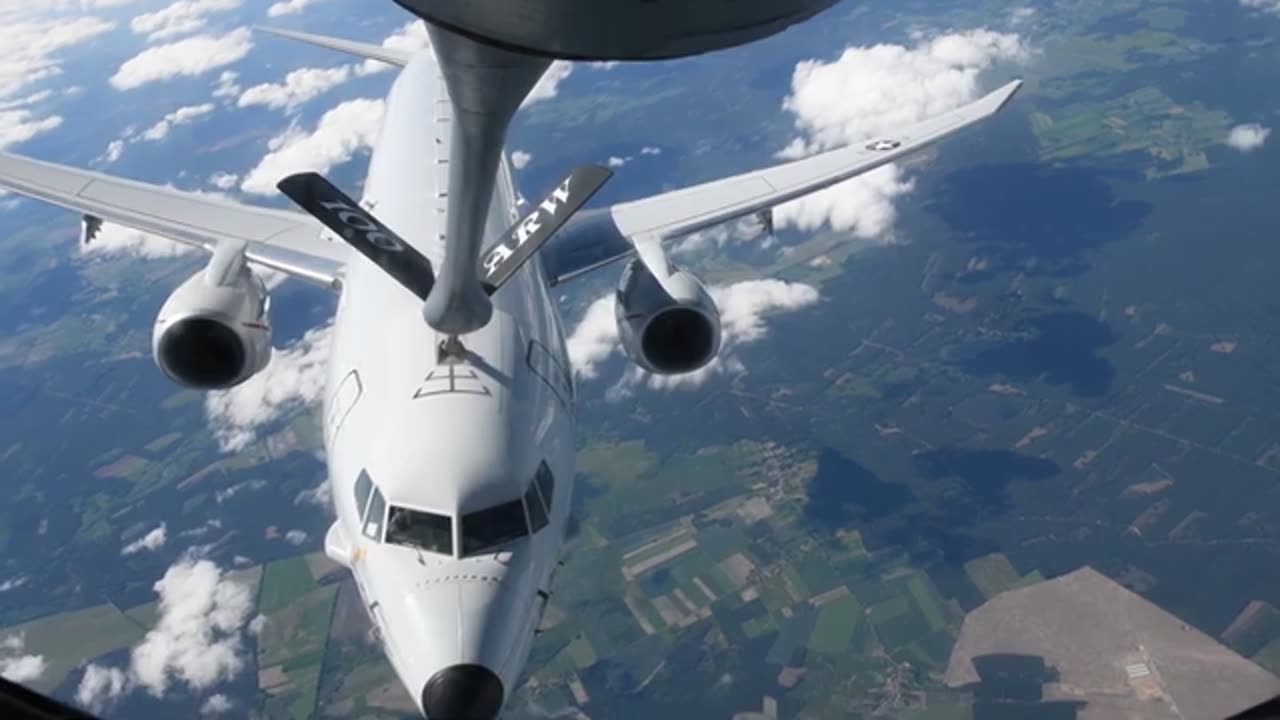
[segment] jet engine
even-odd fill
[[[616,293],[615,313],[620,338],[627,353],[633,361],[650,372],[666,375],[693,372],[705,366],[715,358],[720,349],[721,329],[719,311],[710,295],[696,277],[674,266],[664,282],[660,282],[639,259],[632,259],[624,269]]]
[[[836,4],[834,0],[540,0],[396,0],[401,6],[429,22],[456,33],[517,52],[573,60],[655,60],[689,56],[749,43],[775,34]]]
[[[264,282],[245,264],[242,252],[238,257],[229,253],[216,252],[208,267],[187,280],[172,293],[161,308],[154,326],[152,348],[155,361],[167,377],[184,386],[201,390],[226,389],[240,384],[264,368],[270,359],[272,350],[268,320],[269,296]]]

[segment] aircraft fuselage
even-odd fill
[[[443,338],[424,322],[419,299],[365,258],[354,255],[347,268],[335,320],[324,409],[325,446],[337,518],[326,539],[326,552],[350,568],[391,664],[426,716],[447,715],[469,702],[489,702],[495,677],[501,704],[515,688],[544,608],[567,528],[574,471],[573,388],[561,324],[536,255],[493,298],[493,317],[482,329],[461,337],[466,356],[455,364],[437,354]],[[417,54],[396,81],[388,97],[383,128],[371,162],[361,204],[439,267],[444,251],[453,108],[430,50]],[[491,242],[517,219],[515,191],[505,159],[500,165],[484,233]],[[551,503],[545,523],[534,504]],[[512,500],[525,509],[517,518]]]

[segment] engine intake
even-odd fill
[[[156,363],[168,378],[186,387],[202,390],[226,389],[240,384],[262,370],[270,360],[272,347],[268,321],[269,297],[263,282],[243,263],[230,268],[219,265],[216,256],[208,268],[185,281],[166,301],[159,313],[154,327],[152,349]]]
[[[701,283],[692,275],[675,267],[665,283],[659,282],[640,261],[632,259],[624,269],[617,291],[615,309],[619,333],[624,348],[633,361],[650,372],[665,375],[690,373],[703,368],[713,360],[719,352],[721,340],[721,326],[719,313],[714,301]]]

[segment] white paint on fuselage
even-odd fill
[[[337,518],[334,529],[352,554],[351,569],[397,673],[416,702],[431,675],[450,665],[478,663],[498,673],[509,696],[520,677],[544,603],[541,596],[559,559],[569,515],[574,469],[572,393],[562,327],[536,255],[494,298],[494,318],[484,329],[461,338],[470,359],[452,370],[437,364],[438,335],[422,320],[420,301],[364,257],[354,254],[348,265],[336,317],[324,412],[326,450]],[[451,124],[447,92],[429,50],[417,55],[396,80],[388,98],[385,120],[370,166],[362,204],[440,267]],[[454,517],[454,552],[459,551],[459,517],[522,496],[541,460],[555,473],[555,491],[550,524],[533,536],[481,557],[453,558],[375,542],[361,533],[354,487],[360,471],[366,471],[389,503]],[[504,160],[489,215],[486,245],[514,222],[515,192]]]

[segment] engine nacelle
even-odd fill
[[[268,321],[269,295],[264,283],[242,261],[228,265],[215,255],[208,268],[192,276],[174,291],[162,306],[154,326],[152,349],[156,363],[169,379],[190,388],[204,390],[226,389],[238,385],[263,369],[270,360],[272,351],[270,328]]]
[[[712,361],[719,352],[721,341],[721,325],[719,311],[709,293],[696,277],[675,267],[664,284],[658,281],[640,260],[632,259],[624,269],[617,289],[615,309],[619,335],[626,351],[633,361],[650,372],[666,375],[689,373],[700,369]]]

